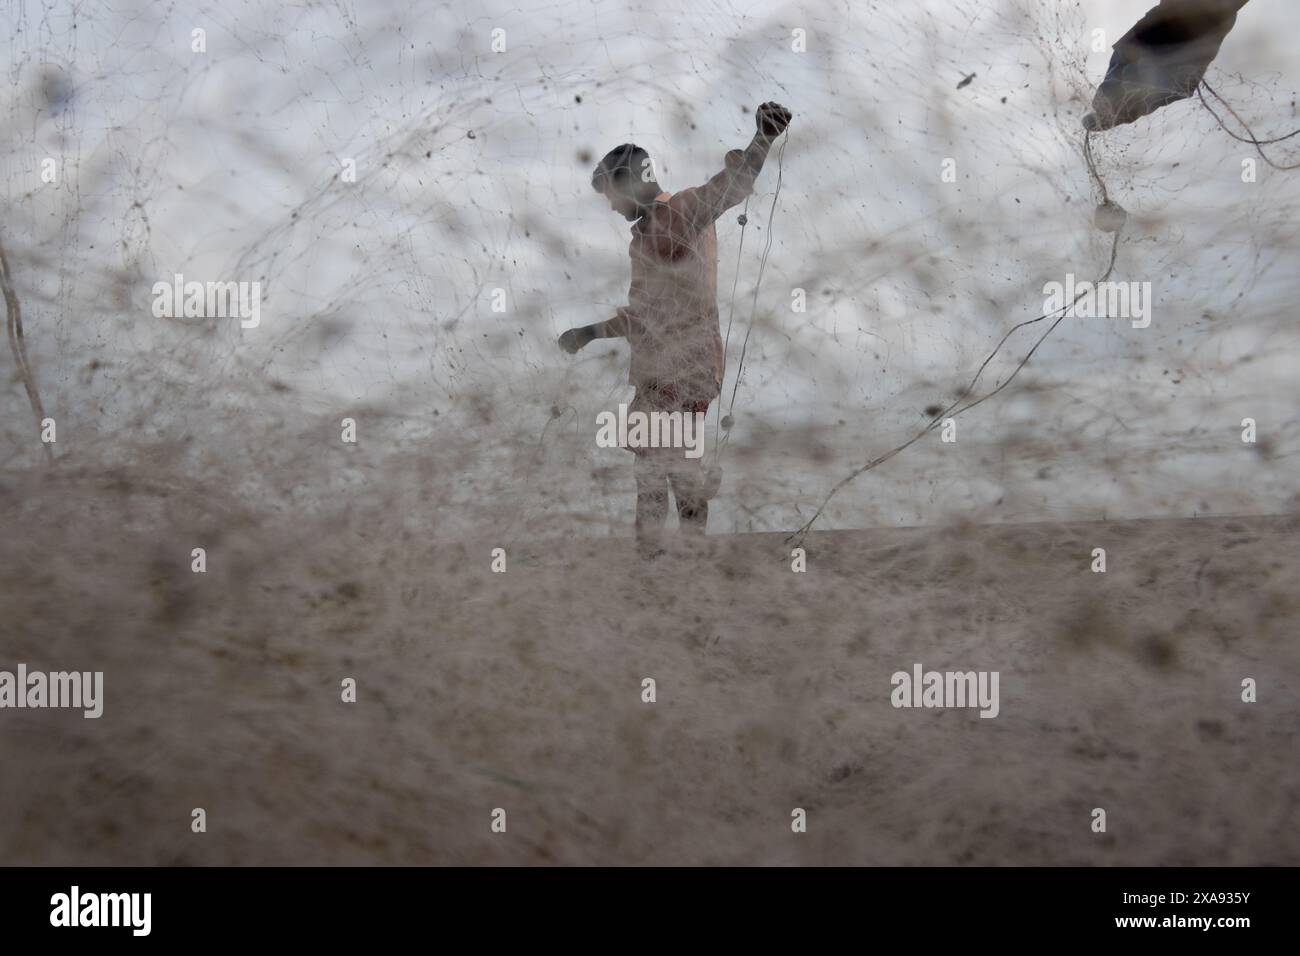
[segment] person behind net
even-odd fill
[[[613,318],[563,332],[558,344],[571,355],[597,338],[626,338],[630,348],[629,382],[636,390],[627,412],[704,414],[721,389],[725,360],[717,302],[717,241],[714,223],[722,213],[743,201],[751,192],[774,140],[786,130],[792,113],[778,103],[763,103],[756,112],[757,133],[745,149],[727,152],[723,169],[700,186],[669,194],[656,182],[650,157],[642,147],[626,143],[609,152],[594,169],[592,187],[607,199],[612,209],[633,223],[630,242],[631,280],[627,306],[618,308]],[[702,457],[689,458],[682,448],[635,448],[636,534],[643,557],[658,556],[672,488],[682,532],[701,534],[706,530],[710,489]]]

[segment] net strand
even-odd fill
[[[1018,375],[1038,349],[1069,314],[1074,307],[1086,293],[1086,285],[1073,300],[1057,309],[1018,323],[1008,330],[980,365],[968,386],[963,390],[962,395],[933,417],[927,425],[906,441],[859,467],[838,482],[826,495],[810,519],[784,539],[787,543],[794,541],[800,544],[837,493],[862,475],[885,463],[911,446],[941,425],[946,418],[953,418],[979,405],[1003,391]],[[964,397],[972,393],[987,367],[1014,333],[1023,328],[1048,319],[1055,316],[1055,320],[1034,343],[1007,378],[986,394],[965,405],[961,405]],[[1109,202],[1109,195],[1104,181],[1097,169],[1091,150],[1091,133],[1086,133],[1083,150],[1091,180],[1098,190],[1104,204]],[[1122,230],[1118,228],[1114,233],[1107,266],[1094,286],[1108,280],[1115,267]]]
[[[766,242],[761,256],[751,304],[751,312],[737,365],[737,370],[726,418],[731,418],[734,412],[738,389],[743,372],[748,342],[753,330],[762,280],[774,240],[773,223],[783,179],[783,155],[790,136],[787,130],[777,154],[777,180],[769,212]],[[734,310],[736,285],[733,281],[732,300],[724,349],[725,356],[731,328],[731,314]],[[722,418],[721,414],[715,428],[715,458],[720,456],[718,433]],[[744,230],[747,224],[748,198],[744,209],[740,244],[743,249]],[[721,444],[721,450],[725,450],[731,433],[729,429]],[[738,249],[736,277],[738,282],[740,262]]]
[[[38,433],[46,417],[27,354],[23,328],[20,303],[12,282],[8,258],[2,243],[0,243],[0,289],[5,301],[7,317],[7,335],[19,374],[37,423]],[[50,442],[41,442],[48,466],[55,462]]]
[[[1280,143],[1300,135],[1300,128],[1282,136],[1262,140],[1255,137],[1249,125],[1240,115],[1208,82],[1203,80],[1197,91],[1200,101],[1224,132],[1237,141],[1252,144],[1266,164],[1279,171],[1288,171],[1300,169],[1300,163],[1290,164],[1278,164],[1263,151],[1262,146]],[[1216,99],[1246,132],[1245,137],[1228,128],[1224,120],[1209,103],[1204,94],[1206,90]]]

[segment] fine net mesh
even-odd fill
[[[14,863],[1295,863],[1297,175],[1267,164],[1192,97],[1088,139],[1099,180],[1089,173],[1082,119],[1114,44],[1149,1],[910,0],[910,2],[15,2],[0,7],[4,186],[0,231],[9,335],[0,373],[0,673],[21,665],[104,672],[102,721],[53,710],[2,710],[0,857]],[[719,315],[730,325],[723,396],[709,408],[707,450],[721,433],[722,480],[705,537],[674,536],[669,557],[645,564],[630,542],[635,496],[632,455],[598,445],[596,417],[631,399],[627,344],[604,338],[566,355],[556,338],[628,302],[630,225],[591,189],[593,165],[614,146],[635,142],[649,151],[662,187],[675,192],[707,181],[754,133],[759,103],[780,102],[794,114],[747,201],[717,220]],[[1206,78],[1262,140],[1300,128],[1293,0],[1251,0]],[[1003,716],[894,708],[890,674],[924,667],[1004,674]],[[1136,318],[1078,315],[1063,320],[1011,379],[1050,323],[1050,283],[1150,283],[1145,327]],[[260,296],[256,324],[160,306],[175,281],[244,284]],[[1128,213],[1118,241],[1096,223],[1103,194]],[[784,537],[817,516],[801,574]],[[1262,147],[1279,167],[1300,161],[1300,138]],[[1098,801],[1123,821],[1110,835],[1089,829]],[[934,426],[907,449],[841,487],[859,469]],[[489,830],[492,808],[509,808],[509,838]],[[810,809],[813,825],[792,838],[791,807]],[[194,808],[206,808],[212,831],[189,830]],[[1260,683],[1259,705],[1239,699],[1244,679]],[[640,696],[647,676],[660,681],[652,708]],[[948,410],[1011,385],[951,420]]]
[[[588,185],[594,161],[621,141],[645,146],[666,189],[700,185],[752,136],[756,103],[776,98],[795,112],[780,170],[773,150],[750,200],[743,254],[737,206],[719,218],[719,311],[732,325],[722,403],[733,415],[714,530],[786,530],[803,524],[840,477],[907,438],[955,398],[1009,327],[1044,311],[1045,282],[1099,278],[1111,238],[1096,228],[1080,123],[1130,3],[767,4],[748,8],[693,2],[626,6],[559,3],[442,5],[412,18],[399,3],[251,8],[236,19],[216,4],[9,7],[5,242],[24,313],[29,360],[68,468],[113,463],[153,478],[211,484],[256,509],[381,499],[423,533],[625,533],[631,519],[631,456],[595,445],[595,414],[628,399],[626,345],[601,340],[571,359],[554,345],[560,331],[610,317],[628,295],[627,226]],[[929,438],[839,492],[819,520],[825,528],[932,523],[958,513],[980,521],[1286,510],[1287,425],[1294,424],[1296,178],[1260,164],[1255,182],[1241,181],[1253,149],[1226,136],[1194,98],[1094,138],[1096,163],[1113,199],[1129,211],[1113,279],[1151,283],[1152,324],[1072,316],[1039,349],[1014,386],[958,421],[956,443]],[[1295,120],[1289,54],[1276,40],[1283,4],[1248,8],[1209,77],[1245,119],[1274,130]],[[153,316],[153,284],[180,273],[187,280],[260,282],[262,322]],[[39,464],[32,415],[11,367],[3,419],[7,468]],[[981,383],[1001,382],[1033,343],[1037,325],[1012,336]],[[1266,438],[1244,452],[1239,431],[1253,417]],[[358,422],[356,446],[337,441],[342,418]],[[735,388],[739,345],[749,332],[742,382]],[[58,182],[41,182],[43,159],[53,158]],[[206,52],[193,52],[192,29],[206,29]]]

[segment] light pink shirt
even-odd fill
[[[727,167],[701,186],[671,194],[661,193],[648,213],[633,225],[630,247],[631,273],[627,335],[631,352],[629,381],[636,386],[653,383],[674,386],[682,395],[704,400],[719,395],[725,363],[717,303],[717,241],[714,221],[726,210],[746,199],[758,172],[743,161],[743,152],[733,151],[727,155]]]

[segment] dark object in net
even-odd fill
[[[1178,100],[1193,95],[1227,35],[1235,24],[1237,13],[1249,0],[1162,0],[1116,43],[1106,76],[1095,94],[1091,112],[1082,121],[1088,131],[1101,131],[1134,121]]]

